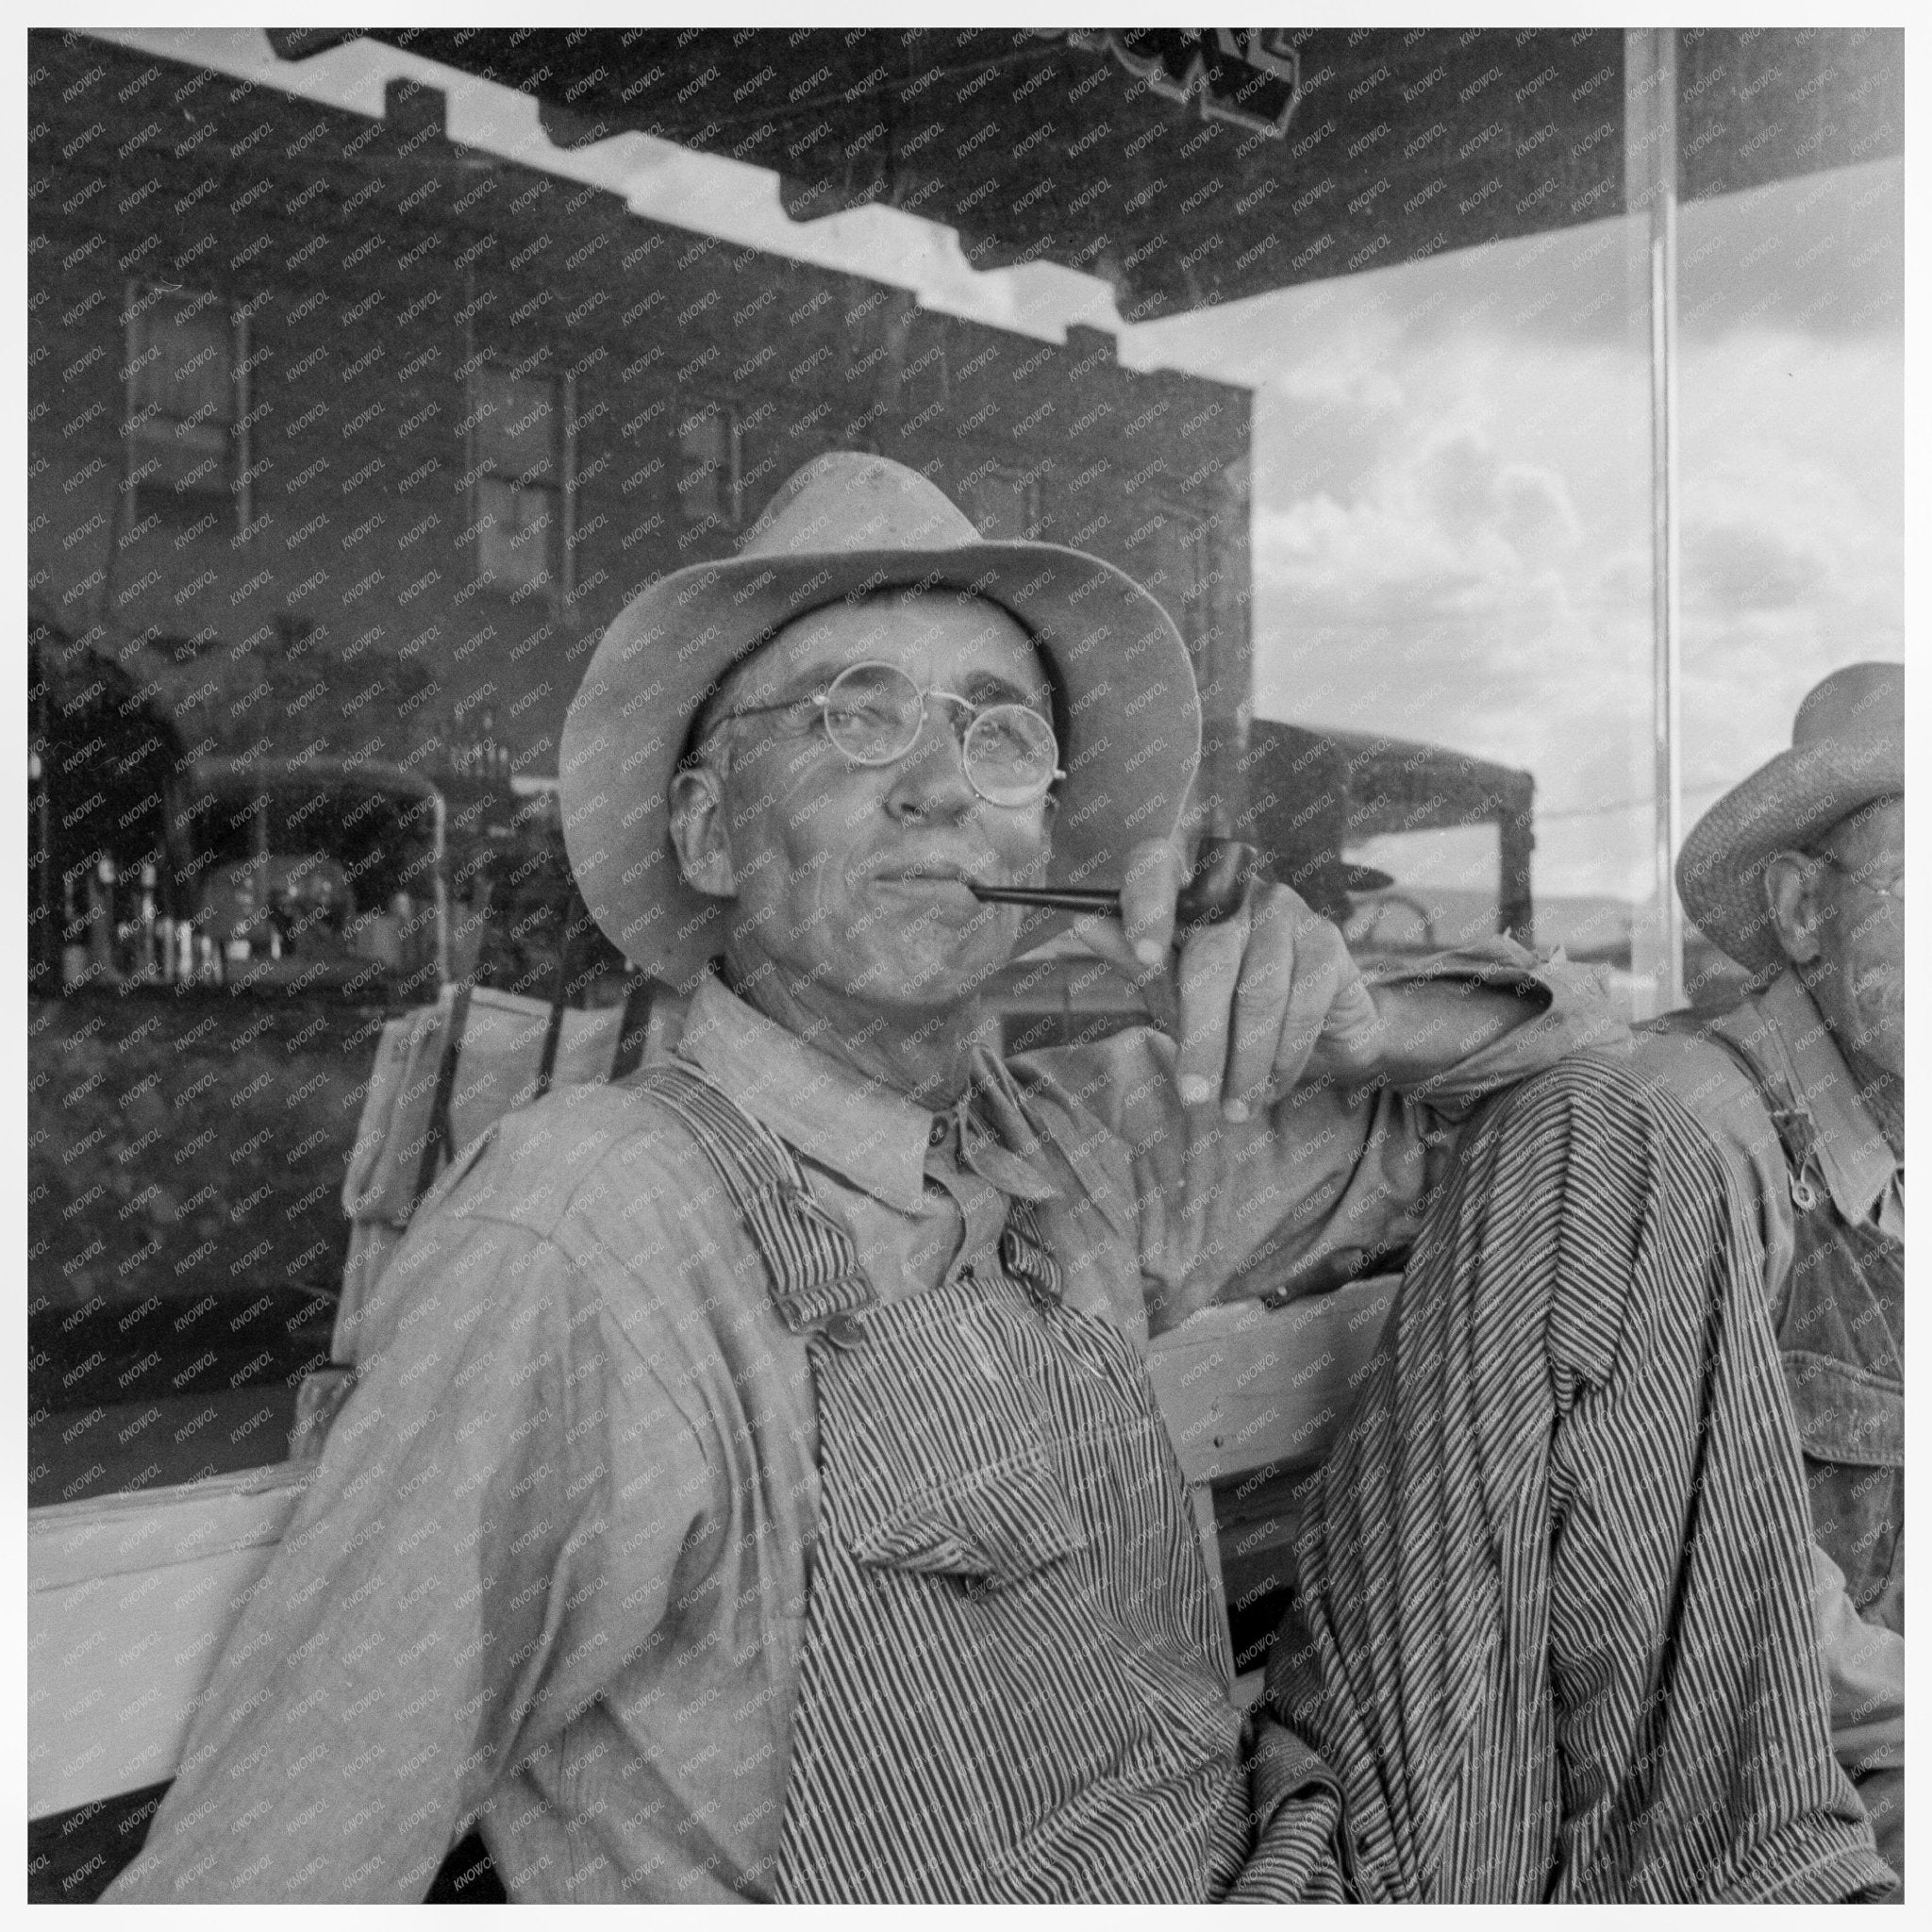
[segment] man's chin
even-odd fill
[[[988,985],[1007,962],[1007,954],[974,959],[957,955],[882,966],[853,990],[855,995],[869,1003],[905,1012],[949,1012],[982,999]]]
[[[1895,1029],[1880,1025],[1862,1031],[1848,1041],[1840,1038],[1839,1044],[1847,1060],[1865,1075],[1878,1074],[1902,1082],[1905,1077],[1905,1052]]]

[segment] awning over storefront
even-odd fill
[[[555,30],[373,29],[366,37],[535,96],[551,139],[573,147],[636,131],[777,171],[787,211],[801,221],[875,202],[954,227],[976,268],[1048,259],[1112,281],[1124,318],[1133,323],[1300,283],[1624,212],[1625,36],[1620,29]],[[1679,194],[1695,198],[1902,152],[1903,35],[1895,30],[1716,29],[1677,34]],[[284,58],[303,58],[358,36],[339,29],[279,29],[269,38]]]

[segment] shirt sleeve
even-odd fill
[[[1893,1630],[1860,1618],[1847,1592],[1843,1574],[1828,1555],[1815,1544],[1810,1547],[1814,1607],[1829,1700],[1835,1755],[1857,1787],[1872,1819],[1880,1855],[1904,1875],[1903,1784],[1905,1762],[1905,1641]]]
[[[1050,1079],[1063,1104],[1091,1109],[1129,1150],[1150,1331],[1159,1332],[1212,1302],[1311,1288],[1329,1278],[1322,1265],[1348,1255],[1366,1257],[1405,1245],[1418,1229],[1425,1196],[1451,1147],[1454,1126],[1483,1097],[1586,1045],[1615,1044],[1628,1036],[1595,974],[1500,940],[1420,962],[1385,984],[1449,983],[1512,991],[1531,1008],[1526,1021],[1415,1089],[1349,1088],[1324,1074],[1305,1081],[1244,1124],[1225,1123],[1212,1109],[1182,1108],[1174,1082],[1174,1043],[1153,1028],[1133,1029],[1088,1046],[1024,1057],[1027,1080]]]
[[[421,1900],[447,1850],[502,1774],[532,1757],[595,1689],[574,1659],[587,1648],[572,1605],[597,1601],[612,1539],[607,1438],[618,1391],[634,1424],[640,1404],[663,1409],[646,1422],[673,1464],[654,1499],[631,1502],[624,1518],[624,1571],[655,1580],[626,1603],[633,1631],[653,1628],[691,1522],[695,1445],[690,1429],[648,1377],[615,1373],[612,1338],[576,1265],[551,1241],[517,1224],[453,1212],[495,1184],[487,1164],[419,1223],[391,1266],[416,1274],[408,1320],[360,1372],[298,1511],[202,1693],[179,1770],[139,1857],[108,1895],[151,1900]]]
[[[1643,1079],[1672,1094],[1693,1113],[1737,1178],[1745,1210],[1762,1249],[1766,1304],[1774,1324],[1778,1321],[1795,1254],[1795,1222],[1787,1158],[1775,1126],[1755,1085],[1724,1049],[1695,1038],[1643,1030],[1634,1036],[1634,1070]]]
[[[1441,1120],[1462,1119],[1482,1098],[1584,1048],[1627,1049],[1631,1029],[1614,1005],[1600,970],[1569,961],[1560,948],[1545,955],[1534,952],[1504,935],[1407,963],[1373,965],[1363,974],[1373,988],[1452,987],[1470,992],[1507,993],[1521,1005],[1524,1017],[1509,1030],[1449,1066],[1405,1089]]]

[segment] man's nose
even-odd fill
[[[889,804],[924,813],[964,816],[979,800],[965,772],[963,741],[946,707],[927,703],[919,739],[895,768]]]

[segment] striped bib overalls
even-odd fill
[[[791,1151],[705,1081],[675,1065],[641,1076],[705,1145],[766,1262],[775,1310],[808,1343],[820,1434],[821,1499],[774,1898],[804,1901],[1196,1900],[1226,1894],[1251,1840],[1247,1774],[1221,1666],[1214,1599],[1179,1468],[1136,1351],[1113,1326],[1062,1304],[1058,1271],[1025,1204],[1013,1202],[996,1253],[933,1291],[882,1303],[843,1229],[814,1203]]]

